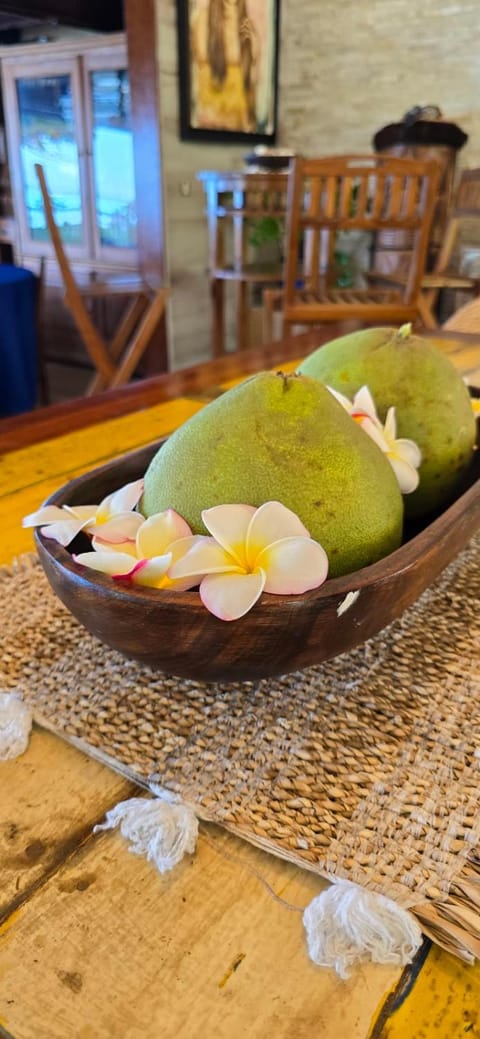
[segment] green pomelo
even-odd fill
[[[317,380],[295,375],[288,376],[264,372],[252,377],[216,399],[182,425],[157,453],[147,470],[141,507],[146,517],[171,507],[184,517],[195,533],[206,533],[200,512],[217,504],[246,503],[257,507],[270,500],[278,500],[299,515],[312,537],[322,544],[328,556],[330,577],[350,572],[381,558],[400,546],[402,534],[403,504],[395,476],[384,455]]]
[[[410,516],[419,516],[437,509],[452,498],[462,475],[471,462],[476,436],[476,426],[468,391],[460,375],[450,360],[431,340],[410,334],[408,325],[397,331],[392,328],[364,329],[331,341],[307,357],[298,368],[301,373],[316,378],[351,398],[365,383],[372,393],[380,419],[384,421],[388,407],[396,406],[397,436],[415,440],[422,453],[419,488],[405,498],[405,513]]]

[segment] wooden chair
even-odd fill
[[[466,220],[477,220],[480,232],[480,168],[475,168],[461,173],[444,237],[437,259],[434,270],[422,278],[421,314],[424,325],[431,330],[439,327],[435,310],[440,292],[446,289],[468,292],[476,295],[480,293],[480,276],[474,277],[459,272],[457,251],[462,225]]]
[[[53,213],[53,209],[42,165],[36,164],[35,168],[41,189],[47,224],[65,289],[65,301],[70,310],[95,369],[96,373],[88,389],[88,395],[102,390],[120,386],[128,381],[136,369],[164,313],[168,294],[167,288],[153,290],[142,280],[129,277],[119,277],[107,283],[96,281],[84,289],[79,287],[73,275]],[[129,297],[130,302],[111,341],[104,338],[95,326],[84,298],[104,299],[112,297]]]
[[[428,243],[440,172],[436,164],[404,158],[369,155],[312,159],[296,158],[290,174],[286,242],[286,257],[283,289],[264,290],[264,337],[273,338],[273,310],[277,302],[282,301],[284,327],[349,319],[367,323],[405,323],[419,318],[420,286],[425,267]],[[338,267],[337,238],[339,231],[362,230],[370,234],[369,264],[357,283],[342,287],[342,272]],[[382,244],[391,232],[408,240],[408,268],[402,275],[402,285],[394,275],[375,270],[375,262]]]

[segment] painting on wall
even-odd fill
[[[185,140],[274,143],[276,134],[278,59],[279,21],[279,0],[177,0],[180,103],[180,137]]]

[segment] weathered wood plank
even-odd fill
[[[398,976],[398,971],[381,967],[361,969],[347,984],[312,964],[307,955],[301,916],[275,900],[249,868],[257,870],[284,899],[302,907],[321,889],[319,879],[259,851],[211,827],[203,827],[195,857],[184,860],[172,873],[161,876],[142,858],[132,856],[118,834],[99,835],[79,850],[6,926],[1,968],[0,1018],[6,1029],[19,1039],[63,1039],[71,1035],[101,1039],[204,1039],[208,1036],[289,1039],[310,1039],[314,1034],[326,1039],[365,1039],[373,1009]]]
[[[131,796],[131,791],[137,789],[133,784],[87,757],[49,733],[37,729],[33,732],[28,751],[16,761],[1,762],[0,836],[0,920],[4,919],[66,858],[91,834],[92,825],[101,819],[105,811],[119,800]]]

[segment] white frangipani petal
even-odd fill
[[[246,614],[255,604],[261,595],[265,584],[266,574],[260,569],[254,573],[248,574],[243,573],[211,574],[203,578],[200,587],[200,595],[203,603],[210,612],[222,620],[228,621],[237,620]]]
[[[96,552],[109,552],[126,553],[134,560],[138,560],[135,543],[130,540],[123,542],[110,543],[94,536],[91,541],[92,547]]]
[[[321,545],[309,538],[302,536],[284,538],[268,546],[257,558],[257,564],[266,574],[265,592],[272,594],[301,594],[324,583],[328,572],[328,558]]]
[[[142,558],[150,558],[168,551],[172,542],[192,536],[191,528],[175,510],[170,509],[153,515],[146,520],[141,519],[136,536],[137,555]]]
[[[268,546],[282,539],[297,537],[309,538],[309,532],[296,514],[282,504],[276,501],[270,501],[259,507],[252,516],[246,535],[246,558],[249,569],[255,569],[257,557]]]
[[[352,402],[344,395],[332,387],[328,385],[326,387],[333,397],[343,406],[345,410],[351,413],[352,409]]]
[[[222,547],[233,556],[238,564],[243,567],[246,563],[245,552],[245,543],[250,522],[256,511],[255,507],[249,505],[235,504],[228,504],[213,507],[202,512],[202,520],[209,532]]]
[[[111,494],[105,497],[99,505],[97,511],[99,521],[101,522],[105,520],[110,516],[121,512],[132,511],[137,504],[143,492],[144,481],[141,479],[136,481],[129,483]]]
[[[136,584],[151,587],[161,588],[165,577],[172,560],[172,554],[170,552],[145,560],[146,559],[139,560],[125,576],[130,578]]]
[[[199,536],[199,540],[176,562],[171,566],[169,576],[173,579],[206,575],[210,573],[242,572],[242,568],[237,563],[235,559],[211,537],[203,537]]]
[[[399,456],[392,454],[388,456],[391,465],[395,473],[402,494],[409,494],[416,490],[419,484],[419,473],[413,466]]]
[[[55,540],[64,547],[68,546],[82,530],[85,526],[86,520],[71,518],[53,523],[49,523],[46,527],[41,527],[41,532],[44,537]]]
[[[374,401],[370,391],[367,385],[363,385],[360,389],[354,396],[352,409],[354,413],[358,411],[363,412],[376,422],[379,421]]]
[[[106,552],[99,551],[81,553],[73,557],[76,563],[103,573],[112,576],[129,574],[135,566],[135,560],[129,555],[125,553],[108,551]]]
[[[114,515],[104,523],[99,524],[95,523],[87,525],[87,532],[101,542],[106,542],[110,544],[118,544],[127,541],[131,541],[134,545],[138,529],[144,521],[140,514],[132,512],[125,512]]]
[[[73,506],[65,505],[61,508],[70,516],[87,521],[94,522],[97,511],[97,506],[93,505],[79,505]]]
[[[24,517],[22,521],[22,527],[27,528],[55,522],[68,520],[64,510],[60,507],[49,505],[51,506],[45,506],[34,512]]]
[[[412,440],[404,438],[398,438],[395,443],[395,453],[415,468],[417,468],[421,465],[422,457],[421,451],[417,444]]]
[[[374,441],[383,453],[387,453],[389,449],[389,443],[384,434],[381,424],[377,424],[369,417],[364,417],[359,423],[364,432]]]

